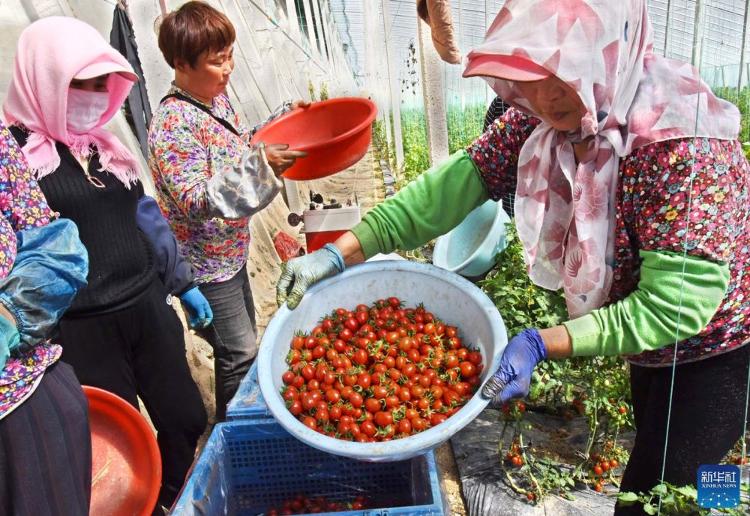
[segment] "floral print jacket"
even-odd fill
[[[0,210],[3,214],[0,218],[0,277],[6,277],[12,268],[16,253],[16,233],[29,228],[47,225],[56,215],[49,207],[36,181],[32,179],[21,150],[8,129],[0,125]],[[23,354],[10,356],[0,374],[0,418],[7,415],[33,393],[45,370],[60,358],[62,351],[60,346],[47,343],[42,343]]]
[[[250,147],[249,142],[256,129],[248,129],[230,104],[228,97],[223,94],[214,98],[211,106],[203,104],[214,116],[186,101],[172,97],[164,100],[154,114],[149,131],[149,166],[156,186],[159,204],[186,256],[194,268],[196,281],[200,284],[229,280],[246,264],[250,239],[249,216],[266,206],[281,189],[282,183],[274,175],[267,163],[262,148]],[[196,102],[201,103],[185,91],[173,86],[168,94],[181,94]],[[225,120],[235,128],[240,135],[232,133],[213,117]],[[291,103],[286,103],[270,117],[276,117],[290,108]]]
[[[614,277],[607,304],[621,300],[637,288],[640,263],[639,250],[683,253],[685,249],[689,255],[720,263],[729,263],[730,280],[726,295],[710,323],[698,334],[678,343],[677,358],[679,363],[690,362],[735,349],[750,342],[750,222],[748,209],[750,198],[750,169],[739,142],[704,138],[670,140],[644,145],[620,160],[615,231]],[[515,166],[521,147],[539,121],[512,109],[492,125],[491,129],[469,147],[468,153],[479,169],[491,197],[496,200],[516,188]],[[671,364],[674,357],[674,345],[628,357],[633,363],[654,366]]]

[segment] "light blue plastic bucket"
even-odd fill
[[[506,247],[506,224],[510,222],[510,218],[502,208],[501,203],[490,200],[474,210],[457,226],[451,231],[436,240],[433,256],[433,264],[448,271],[470,277],[480,276],[488,271],[494,266],[496,254]]]
[[[290,341],[297,330],[310,331],[324,315],[339,307],[350,309],[361,303],[369,303],[395,295],[408,306],[422,304],[447,324],[458,326],[463,343],[476,347],[482,353],[484,367],[481,380],[486,381],[499,365],[500,358],[507,343],[506,329],[501,317],[493,303],[480,289],[462,277],[430,265],[400,260],[365,263],[351,267],[343,273],[327,279],[310,288],[297,308],[292,311],[284,305],[275,314],[264,333],[257,358],[260,389],[273,416],[292,435],[309,445],[329,453],[367,461],[395,461],[407,459],[426,452],[444,442],[474,419],[489,404],[478,391],[462,409],[439,425],[409,437],[385,442],[367,443],[350,442],[326,436],[307,428],[289,412],[280,393],[282,384],[281,376],[288,367],[285,360],[290,348]]]

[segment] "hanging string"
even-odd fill
[[[664,483],[671,418],[677,362],[678,346],[681,340],[680,333],[680,328],[684,294],[685,280],[685,271],[688,254],[688,238],[691,219],[693,190],[692,186],[695,178],[695,166],[696,158],[698,122],[700,114],[700,106],[701,94],[698,92],[696,104],[694,135],[692,139],[692,157],[690,165],[690,171],[688,187],[688,192],[685,234],[683,240],[683,261],[681,275],[680,291],[678,303],[678,314],[676,322],[673,359],[671,376],[669,397],[662,464],[660,478],[660,483]],[[657,514],[661,515],[662,498],[660,495]],[[701,48],[703,48],[703,36],[701,36]],[[699,60],[699,64],[698,71],[700,76],[700,62],[703,60]]]

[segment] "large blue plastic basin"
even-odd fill
[[[310,331],[323,316],[338,307],[352,309],[359,303],[369,304],[379,299],[397,295],[408,307],[422,303],[439,318],[448,324],[457,326],[464,343],[476,347],[482,353],[485,366],[482,375],[482,383],[495,371],[507,342],[506,330],[500,314],[487,296],[469,281],[457,275],[430,265],[400,260],[365,263],[349,268],[343,273],[318,283],[307,292],[299,306],[293,312],[285,306],[281,307],[270,322],[263,336],[257,359],[261,392],[276,420],[292,435],[309,445],[330,453],[362,460],[375,461],[393,461],[406,459],[425,452],[444,442],[475,418],[489,403],[478,392],[464,407],[443,423],[419,434],[386,442],[360,443],[346,441],[326,436],[307,428],[288,411],[280,394],[281,377],[287,366],[285,361],[292,337],[297,330]]]
[[[469,277],[479,276],[487,272],[494,266],[496,254],[506,247],[506,224],[510,222],[510,218],[502,208],[501,203],[490,200],[474,210],[457,226],[451,231],[436,240],[433,256],[433,264],[446,270]]]

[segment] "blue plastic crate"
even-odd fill
[[[442,516],[444,512],[435,459],[433,452],[400,462],[380,463],[364,462],[328,454],[307,446],[292,436],[272,419],[233,421],[217,425],[195,465],[171,514],[180,515],[257,515],[299,494],[312,497],[322,496],[330,501],[341,502],[351,501],[359,495],[369,498],[371,508],[365,510],[324,513],[339,516],[384,516],[389,515]]]
[[[271,418],[273,417],[268,408],[261,393],[258,382],[257,361],[254,361],[250,369],[241,382],[237,392],[228,405],[226,419],[231,420],[261,418]]]

